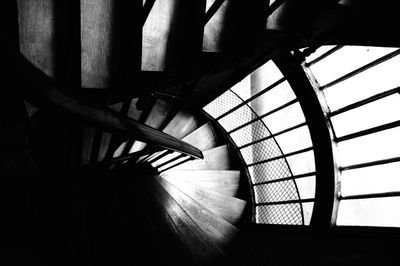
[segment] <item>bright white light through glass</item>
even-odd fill
[[[400,56],[397,56],[361,73],[334,86],[326,89],[324,93],[329,106],[332,111],[377,94],[397,87],[400,85],[400,77],[399,73],[400,63]],[[332,71],[328,66],[325,71]]]
[[[338,143],[338,157],[339,165],[344,166],[361,163],[390,158],[395,157],[400,155],[400,142],[399,138],[400,134],[400,128],[396,128],[392,129],[386,130],[380,132],[349,140]]]
[[[391,163],[350,170],[343,171],[341,178],[341,192],[342,196],[357,195],[361,194],[376,193],[395,191],[400,191],[400,162],[394,162],[396,163]]]
[[[400,76],[398,72],[400,65],[400,56],[395,56],[341,82],[323,90],[326,100],[331,111],[334,111],[354,103],[400,86]],[[339,166],[347,166],[393,158],[400,156],[400,128],[396,127],[338,142],[337,147],[337,162]],[[332,125],[337,137],[355,133],[382,125],[400,120],[400,95],[397,93],[331,117]],[[345,199],[340,201],[337,221],[337,225],[384,226],[400,226],[400,214],[396,211],[400,203],[400,197],[380,197],[367,199]],[[384,164],[342,171],[340,179],[341,184],[340,188],[341,196],[364,195],[375,193],[395,192],[400,191],[400,162]],[[385,55],[397,50],[397,48],[348,46],[342,48],[325,58],[310,67],[320,85],[324,85]],[[326,52],[329,47],[325,47],[319,54]],[[313,60],[309,57],[307,61]]]
[[[337,51],[331,56],[329,56],[323,60],[311,66],[310,68],[316,77],[318,82],[322,86],[346,74],[391,52],[395,50],[395,48],[368,47],[352,46],[345,46]]]
[[[332,117],[332,121],[337,137],[363,130],[384,124],[395,121],[400,120],[400,94],[395,94],[388,97],[383,98],[379,100],[360,107]]]

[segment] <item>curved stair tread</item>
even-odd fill
[[[192,253],[186,248],[186,244],[180,236],[181,233],[168,213],[154,191],[154,188],[149,184],[142,190],[138,191],[139,195],[143,200],[144,208],[146,210],[146,214],[152,227],[153,231],[156,235],[159,243],[164,246],[167,257],[169,260],[174,259],[178,265],[192,265],[201,266],[200,261],[196,260]],[[183,263],[185,259],[190,259],[190,261]],[[144,178],[150,178],[152,177],[146,176]]]
[[[154,195],[159,203],[165,211],[165,213],[172,222],[176,229],[179,237],[189,250],[206,265],[212,261],[219,259],[224,259],[226,255],[208,236],[190,216],[185,211],[179,204],[162,186],[158,181],[152,180]]]
[[[216,215],[172,184],[164,179],[159,177],[157,179],[164,188],[180,205],[185,211],[201,228],[207,235],[221,247],[228,247],[233,241],[239,230],[234,226],[222,218]]]
[[[184,170],[182,169],[191,170],[230,170],[231,168],[229,150],[227,145],[224,145],[207,150],[203,152],[204,159],[200,160],[192,160],[177,166],[172,169],[177,169]]]
[[[199,119],[195,116],[189,112],[183,109],[178,112],[174,117],[167,125],[164,129],[163,132],[168,134],[177,138],[182,138],[189,134],[199,127],[200,123]]]
[[[187,182],[180,182],[174,184],[176,187],[208,209],[216,215],[218,215],[227,221],[232,224],[236,224],[240,219],[244,210],[246,203],[246,201],[210,190],[195,186]]]
[[[216,141],[216,137],[210,123],[206,123],[182,139],[184,141],[196,147],[202,151],[203,151],[214,148],[217,144]]]
[[[239,187],[240,171],[234,170],[176,170],[172,169],[169,171],[161,174],[161,176],[169,182],[173,184],[177,182],[186,182],[200,187],[206,189],[212,190],[232,197],[236,196]]]

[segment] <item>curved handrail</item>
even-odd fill
[[[21,74],[21,81],[26,83],[22,90],[27,100],[39,106],[50,106],[70,113],[95,125],[102,126],[105,130],[142,141],[151,143],[175,151],[197,158],[203,158],[202,152],[195,147],[181,140],[139,122],[128,117],[122,117],[118,112],[89,101],[85,100],[76,92],[68,92],[59,84],[36,67],[11,45],[3,33],[0,37],[0,53],[4,63],[13,68]]]

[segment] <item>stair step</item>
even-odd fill
[[[180,182],[173,184],[178,188],[186,194],[214,213],[214,214],[218,215],[227,221],[232,224],[236,224],[241,217],[245,207],[246,201],[210,190],[195,186],[187,182]]]
[[[163,254],[166,254],[166,258],[165,265],[190,265],[201,266],[200,262],[196,260],[186,247],[185,242],[180,237],[180,232],[178,227],[174,223],[171,217],[166,211],[164,206],[160,202],[159,198],[154,192],[154,188],[148,184],[143,189],[138,191],[139,195],[143,198],[144,208],[146,211],[146,215],[154,233],[157,237],[159,245],[164,246]],[[144,176],[144,178],[153,178],[148,176]]]
[[[239,187],[240,171],[228,170],[175,170],[173,169],[165,173],[162,173],[161,176],[171,183],[174,184],[181,182],[187,182],[193,185],[198,186],[202,188],[212,190],[232,197],[236,196]]]
[[[184,141],[194,146],[203,151],[206,150],[213,148],[216,146],[216,137],[210,123],[206,123],[182,139]]]
[[[164,188],[180,205],[185,211],[200,227],[208,236],[211,239],[220,246],[224,248],[228,247],[233,241],[238,232],[237,228],[222,218],[216,215],[199,203],[180,190],[175,186],[163,178],[159,177],[157,179]]]
[[[164,129],[163,132],[175,137],[181,139],[187,135],[192,132],[200,126],[200,121],[191,113],[186,110],[180,110],[174,117],[167,125]]]
[[[211,240],[208,236],[186,212],[172,196],[162,187],[160,183],[155,180],[152,181],[154,194],[159,204],[163,207],[165,214],[165,220],[169,220],[171,228],[178,235],[180,239],[190,251],[193,254],[200,260],[203,265],[207,265],[211,262],[214,262],[225,258],[226,254],[214,243]]]
[[[200,160],[193,160],[182,164],[172,169],[187,170],[231,170],[230,157],[229,150],[227,145],[223,145],[218,147],[207,150],[203,152],[204,159]]]

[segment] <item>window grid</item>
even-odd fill
[[[386,203],[395,198],[400,197],[400,190],[390,191],[392,189],[387,189],[388,191],[373,193],[351,193],[351,195],[342,196],[339,189],[337,197],[339,201],[339,210],[337,217],[339,225],[362,225],[366,224],[374,226],[388,226],[382,219],[374,219],[376,213],[386,209]],[[395,50],[379,58],[365,64],[344,75],[337,77],[332,81],[325,85],[320,87],[320,91],[327,89],[334,90],[338,86],[345,88],[341,85],[344,81],[358,78],[361,73],[368,71],[380,78],[377,72],[373,72],[375,68],[381,70],[380,65],[388,61],[393,58],[399,58],[400,52],[400,48]],[[359,98],[360,100],[348,103],[342,107],[331,112],[325,114],[331,125],[335,124],[331,122],[331,118],[340,119],[339,115],[368,105],[373,106],[372,104],[387,98],[400,92],[400,87],[392,87],[392,89],[385,88],[386,90],[373,93],[369,97]],[[388,131],[395,132],[400,126],[400,119],[389,123],[382,122],[376,126],[371,127],[364,129],[360,129],[342,136],[333,138],[332,142],[334,146],[338,143],[354,140],[363,140],[363,136],[379,134]],[[393,156],[389,158],[380,158],[381,156],[376,159],[367,161],[364,159],[359,162],[348,165],[337,164],[338,173],[358,169],[364,169],[364,173],[372,168],[376,166],[393,164],[400,161],[400,156],[389,155]],[[335,52],[340,49],[332,49],[330,53],[325,55],[324,58],[317,58],[303,65],[307,72],[313,74],[308,67],[312,64],[317,64],[327,57],[331,56],[335,56]],[[387,220],[394,220],[398,221],[391,224],[392,227],[400,227],[400,223],[398,217],[395,212],[389,211],[382,211],[388,215]],[[379,208],[376,206],[367,207],[374,198],[383,205]],[[379,178],[380,182],[385,182],[384,176],[379,176],[385,173],[380,173],[374,178]],[[359,183],[356,190],[360,191],[359,186],[366,186],[366,183]],[[343,156],[340,152],[336,155],[339,159]],[[346,191],[351,191],[351,187],[346,187]],[[371,143],[365,143],[365,146],[369,147]],[[352,88],[347,88],[349,94]],[[374,112],[380,112],[377,108]],[[341,202],[353,202],[348,204]],[[387,48],[389,51],[394,48]],[[314,76],[317,80],[319,76]],[[333,125],[332,130],[336,130]],[[361,176],[357,179],[362,180]],[[398,145],[393,142],[392,145]],[[350,184],[355,186],[354,182]],[[399,63],[396,63],[397,68]]]
[[[280,103],[280,105],[260,116],[250,107],[252,101],[260,100],[261,96],[265,97],[267,93],[272,93],[273,89],[286,80],[284,78],[280,78],[264,89],[249,97],[245,101],[233,91],[229,90],[220,97],[206,106],[204,110],[210,114],[228,133],[236,145],[244,160],[247,165],[250,181],[253,187],[255,197],[254,201],[256,205],[254,216],[257,223],[274,224],[304,225],[304,218],[301,199],[297,185],[291,169],[285,156],[303,152],[309,150],[313,147],[285,154],[283,153],[275,137],[299,128],[307,124],[303,121],[299,121],[293,126],[287,127],[272,135],[265,123],[263,119],[284,109],[298,102],[298,100],[294,99]],[[309,176],[306,172],[303,176]],[[275,181],[270,183],[265,182]]]

